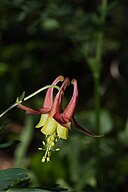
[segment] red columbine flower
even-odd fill
[[[78,129],[85,134],[92,137],[98,137],[87,130],[81,127],[77,122],[74,117],[74,114],[76,109],[78,98],[78,88],[77,81],[78,80],[74,79],[70,82],[73,84],[74,88],[72,97],[69,103],[65,109],[62,113],[57,112],[54,116],[54,120],[55,118],[57,122],[58,120],[58,123],[63,127],[67,127],[65,128],[70,129],[71,127],[71,123]]]
[[[66,139],[68,138],[68,134],[70,129],[71,129],[71,123],[77,128],[85,134],[93,137],[97,137],[95,135],[81,127],[76,121],[74,118],[74,114],[75,112],[78,99],[78,89],[77,80],[73,79],[71,83],[73,84],[74,88],[72,97],[69,103],[63,112],[61,108],[62,98],[63,96],[66,88],[70,83],[69,78],[66,77],[65,80],[63,76],[60,76],[56,78],[52,84],[52,85],[56,85],[59,81],[63,81],[63,82],[53,101],[53,89],[55,88],[49,88],[46,93],[44,104],[42,108],[38,110],[34,110],[19,103],[18,104],[19,107],[24,110],[29,114],[41,114],[41,117],[39,122],[36,126],[36,128],[41,128],[41,132],[45,135],[46,135],[46,142],[43,141],[43,145],[46,150],[45,154],[42,159],[42,162],[49,161],[50,161],[51,152],[53,149],[55,144],[58,140],[59,138]],[[38,149],[42,150],[42,147]]]

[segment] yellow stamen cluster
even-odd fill
[[[46,136],[46,140],[42,142],[43,146],[42,148],[37,148],[40,150],[45,150],[45,153],[42,159],[42,162],[49,162],[51,157],[51,152],[53,151],[57,151],[61,150],[58,148],[56,149],[54,148],[56,143],[60,138],[66,140],[68,139],[68,135],[69,129],[71,126],[71,122],[67,123],[66,124],[65,126],[60,124],[52,117],[47,114],[42,114],[39,122],[36,127],[37,128],[41,128],[41,132]]]
[[[46,137],[46,141],[42,141],[43,147],[44,148],[38,148],[38,150],[45,150],[45,152],[44,156],[43,156],[41,161],[44,162],[50,162],[51,158],[51,155],[52,151],[57,151],[61,150],[58,148],[54,149],[54,147],[59,138],[56,134],[57,133],[55,133],[51,135],[47,135]]]

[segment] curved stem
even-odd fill
[[[19,103],[23,103],[21,102],[28,100],[38,94],[46,89],[51,88],[57,88],[55,89],[59,90],[59,87],[55,85],[48,85],[46,86],[45,86],[39,89],[33,93],[26,97],[22,100],[19,101]],[[18,105],[16,101],[14,104],[13,104],[3,112],[0,114],[0,118],[3,116],[12,109],[16,107]]]

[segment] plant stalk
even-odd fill
[[[39,89],[33,93],[26,97],[22,100],[19,101],[19,103],[23,103],[21,102],[26,101],[38,94],[46,89],[51,88],[57,88],[55,89],[59,90],[59,87],[55,85],[48,85],[46,86],[45,86]],[[12,109],[16,107],[17,105],[18,107],[18,103],[16,102],[13,104],[3,112],[0,114],[0,118],[3,116]]]
[[[96,56],[96,65],[99,65],[97,72],[94,75],[94,87],[95,111],[95,123],[98,136],[100,133],[100,108],[101,110],[100,103],[100,94],[99,90],[100,82],[100,78],[102,62],[103,48],[104,35],[104,31],[102,30],[100,31],[99,31],[97,39]],[[100,150],[101,138],[97,138],[96,143],[96,151],[97,165],[96,176],[96,180],[97,192],[101,191],[101,182],[102,184],[101,177],[101,155]],[[101,13],[100,24],[103,26],[105,23],[106,14],[107,6],[107,0],[101,0]]]

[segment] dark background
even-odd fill
[[[128,32],[128,26],[127,22],[128,16],[128,1],[124,0],[120,1],[115,0],[107,2],[106,20],[101,24],[99,20],[101,13],[100,5],[103,1],[95,0],[70,0],[66,1],[58,0],[55,1],[51,0],[1,0],[0,5],[0,107],[1,113],[13,103],[14,103],[17,97],[21,95],[24,90],[27,96],[41,87],[51,83],[59,75],[67,76],[71,79],[75,77],[78,81],[79,89],[79,100],[77,110],[75,115],[81,125],[96,133],[94,117],[95,100],[94,93],[94,80],[92,71],[88,63],[88,56],[92,57],[95,56],[97,38],[97,34],[101,30],[104,35],[100,76],[100,101],[101,105],[100,114],[100,133],[104,133],[104,137],[100,141],[100,176],[101,174],[100,184],[102,191],[119,191],[124,192],[128,191],[128,118],[127,120],[128,98],[128,40],[127,36]],[[32,178],[32,185],[49,186],[57,183],[64,187],[78,191],[95,191],[96,187],[96,175],[97,169],[96,164],[97,160],[96,153],[96,140],[83,135],[73,128],[68,141],[60,141],[61,151],[53,154],[52,162],[44,164],[40,162],[43,153],[37,150],[41,143],[43,136],[38,130],[34,130],[34,126],[38,123],[39,116],[26,116],[22,110],[14,109],[1,118],[1,126],[6,127],[1,132],[0,143],[13,139],[19,139],[26,124],[32,127],[31,135],[28,140],[28,144],[18,166],[22,167],[26,167],[30,170],[30,174]],[[0,152],[1,169],[15,166],[18,158],[16,154],[18,144]],[[44,93],[42,93],[26,102],[26,105],[36,108],[42,106]],[[72,94],[72,89],[70,86],[65,95],[64,105],[68,102]],[[99,64],[95,63],[95,66]]]

